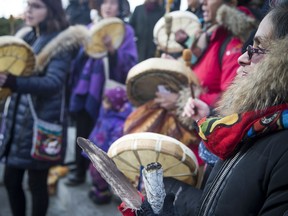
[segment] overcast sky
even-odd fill
[[[11,14],[15,16],[16,16],[22,13],[25,6],[25,2],[27,2],[27,0],[0,0],[0,17],[4,17],[8,18],[10,15]],[[131,10],[135,10],[133,9],[138,5],[143,3],[145,1],[143,0],[127,0],[130,2]],[[68,5],[67,4],[69,0],[62,0],[63,2],[64,7]],[[186,8],[184,4],[186,3],[186,0],[184,0],[182,5],[181,8]]]

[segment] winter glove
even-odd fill
[[[175,195],[172,193],[168,193],[170,194],[167,194],[164,200],[163,209],[162,207],[162,212],[158,215],[159,214],[154,214],[153,210],[151,206],[147,200],[148,199],[145,199],[141,206],[141,209],[137,211],[137,216],[177,216],[176,212],[175,211],[174,206],[173,204],[175,199]]]
[[[6,75],[3,74],[2,76],[6,76],[7,77],[3,80],[3,84],[1,84],[1,87],[11,88],[9,89],[14,90],[17,86],[16,80],[16,76],[10,74]]]

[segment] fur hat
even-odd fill
[[[104,94],[108,99],[111,104],[112,104],[112,108],[115,110],[119,111],[128,100],[128,98],[125,89],[124,89],[121,87],[114,87],[116,88],[107,89]]]

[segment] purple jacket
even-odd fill
[[[104,151],[107,152],[111,144],[123,135],[123,129],[125,121],[128,116],[132,111],[132,107],[130,103],[128,101],[124,106],[124,110],[120,112],[115,111],[111,109],[107,111],[102,108],[100,109],[100,113],[98,119],[94,128],[89,136],[89,141],[90,139],[93,143]]]
[[[70,101],[70,112],[78,112],[85,109],[96,122],[98,115],[102,99],[103,89],[105,81],[105,76],[104,67],[102,59],[97,59],[89,58],[85,61],[81,71],[77,71],[76,67],[79,68],[77,61],[80,62],[83,58],[84,53],[82,49],[80,54],[77,58],[74,63],[75,67],[72,71],[72,75],[73,79],[77,78],[77,82],[72,86],[72,89]],[[114,56],[108,56],[109,60],[109,70],[110,78],[119,82],[125,84],[126,78],[129,71],[137,62],[137,50],[136,45],[134,41],[134,32],[131,26],[125,24],[125,34],[124,39],[122,45],[118,49]]]

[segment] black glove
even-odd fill
[[[175,195],[176,194],[170,193],[168,194],[167,194],[164,200],[163,208],[162,209],[162,214],[161,212],[160,216],[177,216],[174,205]]]
[[[3,85],[2,87],[6,87],[12,89],[10,90],[15,90],[17,87],[16,78],[17,77],[11,74],[8,74],[7,77],[6,81]]]
[[[141,209],[137,211],[137,216],[177,216],[176,212],[175,211],[173,203],[175,198],[175,195],[172,193],[168,193],[170,194],[167,194],[164,200],[163,209],[162,207],[162,212],[159,214],[155,214],[151,206],[147,200],[148,199],[145,199],[141,206]]]
[[[140,210],[138,210],[136,215],[139,216],[156,216],[156,213],[155,215],[151,206],[147,200],[148,199],[145,199],[141,206]]]

